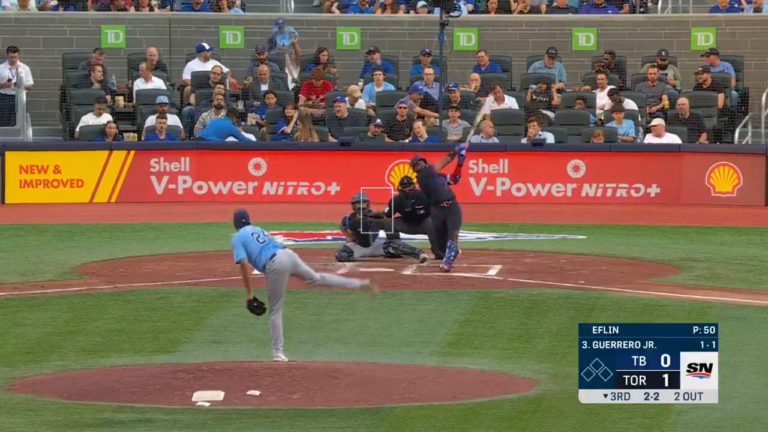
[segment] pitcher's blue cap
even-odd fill
[[[247,211],[243,209],[238,210],[234,213],[233,220],[235,227],[238,229],[251,224],[250,217]]]

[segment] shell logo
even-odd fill
[[[706,174],[705,183],[711,190],[712,196],[732,197],[737,195],[737,189],[743,185],[743,177],[738,167],[729,162],[718,162],[711,166]]]
[[[410,165],[410,161],[404,160],[399,160],[392,163],[385,173],[385,182],[394,189],[396,189],[401,179],[405,176],[410,176],[416,183],[417,179],[417,174],[415,173]]]

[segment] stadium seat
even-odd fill
[[[520,91],[526,92],[532,86],[537,84],[539,80],[543,77],[547,82],[550,86],[554,86],[556,77],[554,74],[540,73],[523,73],[520,78],[521,82]]]
[[[275,90],[277,97],[277,105],[284,106],[290,103],[296,103],[296,94],[290,91],[284,90]]]
[[[257,125],[243,125],[242,128],[243,132],[251,134],[258,139],[259,139],[260,135],[260,127]]]
[[[408,96],[407,92],[401,91],[381,91],[376,93],[375,98],[375,103],[378,108],[390,108],[395,107],[398,101]]]
[[[524,108],[526,104],[527,92],[519,91],[509,91],[509,90],[504,92],[505,95],[512,97],[515,99],[518,105],[521,110],[524,109]]]
[[[286,68],[285,55],[280,53],[272,53],[267,56],[267,60],[277,64],[281,71],[285,72]]]
[[[667,125],[665,128],[667,132],[676,135],[680,138],[683,143],[691,143],[688,139],[688,131],[686,127],[682,126],[673,126]]]
[[[730,63],[733,67],[736,75],[736,86],[737,90],[744,90],[745,67],[745,59],[743,56],[733,55],[721,55],[719,60]]]
[[[581,132],[581,137],[582,143],[590,143],[595,131],[599,129],[603,131],[605,143],[618,143],[618,129],[611,127],[601,127],[597,126],[595,127],[590,127],[584,128]]]
[[[592,92],[570,91],[572,92],[565,92],[560,95],[561,97],[560,109],[575,109],[575,106],[577,98],[585,98],[587,103],[587,109],[592,115],[596,115],[596,94]]]
[[[497,63],[501,67],[502,71],[506,77],[506,84],[504,87],[505,90],[510,90],[514,89],[513,74],[513,58],[509,56],[501,55],[494,55],[489,55],[489,61]]]
[[[87,125],[80,128],[78,141],[94,141],[98,137],[102,135],[104,127],[103,125]],[[78,118],[78,123],[81,118]]]
[[[710,131],[717,125],[718,119],[717,93],[705,91],[692,91],[688,92],[685,92],[681,95],[688,98],[690,107],[693,110],[698,110],[700,111],[706,126]]]
[[[484,87],[488,89],[495,83],[500,84],[504,90],[509,90],[508,77],[506,74],[498,74],[492,73],[494,74],[481,74],[481,82]]]
[[[158,96],[167,96],[170,101],[171,96],[171,92],[169,90],[155,89],[144,89],[136,91],[136,97],[134,103],[137,106],[156,106],[156,100]]]
[[[586,110],[564,109],[560,109],[555,114],[555,125],[566,129],[569,136],[581,136],[583,128],[587,128],[591,126],[590,112]]]
[[[498,135],[517,137],[523,137],[525,130],[525,115],[522,110],[506,109],[498,109],[490,111],[492,121]]]
[[[398,56],[386,54],[381,53],[381,60],[390,62],[395,70],[395,75],[400,76],[401,75],[400,64],[400,60]],[[407,72],[410,73],[410,66]],[[367,54],[365,60],[363,61],[367,61]],[[399,87],[396,84],[395,87]],[[362,63],[360,66],[362,67]]]
[[[167,125],[167,132],[173,133],[174,134],[181,139],[182,135],[182,128],[178,126],[171,125]],[[155,125],[151,125],[153,126],[148,126],[146,129],[146,134],[148,134],[156,131],[156,129]],[[256,136],[258,137],[258,133]]]
[[[547,127],[542,127],[542,131],[551,133],[554,137],[557,144],[565,144],[569,142],[568,134],[568,130],[562,127],[552,126]]]
[[[321,142],[328,142],[329,140],[330,135],[329,131],[326,127],[322,126],[315,126],[314,129],[317,134],[320,141]]]
[[[91,58],[91,52],[72,52],[62,54],[62,68],[64,71],[71,70],[75,70],[79,69],[79,65],[83,62]]]

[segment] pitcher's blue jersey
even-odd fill
[[[240,229],[234,236],[232,242],[232,247],[234,254],[234,259],[236,264],[245,259],[259,272],[264,273],[266,265],[276,252],[285,247],[273,239],[272,239],[268,233],[256,226],[249,225]]]

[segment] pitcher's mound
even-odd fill
[[[83,370],[27,378],[14,382],[8,389],[13,392],[69,401],[155,405],[160,406],[193,406],[192,397],[197,390],[218,390],[226,392],[222,402],[212,402],[212,406],[236,407],[241,406],[265,407],[330,408],[456,402],[477,399],[492,398],[528,392],[535,387],[535,380],[478,370],[458,368],[374,363],[310,362],[270,363],[264,362],[216,362],[208,363],[155,365]],[[261,396],[247,396],[248,390],[260,390]]]

